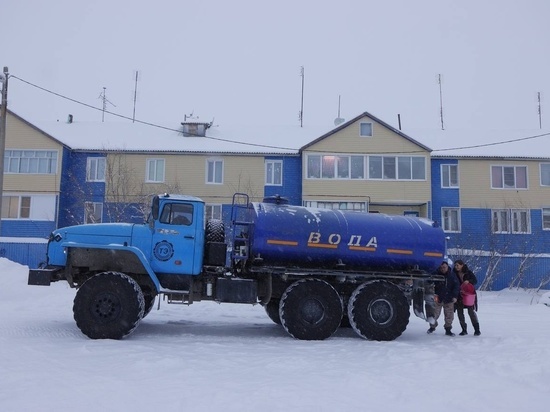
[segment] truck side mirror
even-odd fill
[[[153,219],[153,220],[157,220],[159,216],[159,196],[157,195],[155,195],[152,200],[152,206],[151,211]]]

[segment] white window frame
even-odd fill
[[[99,202],[85,202],[84,209],[84,224],[102,223],[103,213],[103,203]]]
[[[373,122],[360,122],[359,129],[359,133],[360,137],[373,137]],[[370,125],[369,130],[364,130],[364,126],[367,127],[367,125]]]
[[[531,228],[530,209],[511,209],[511,224],[510,226],[513,234],[531,234]]]
[[[511,190],[526,190],[529,188],[528,179],[529,179],[528,170],[527,166],[517,165],[491,165],[490,169],[491,187],[492,189]],[[525,187],[518,187],[518,169],[525,169]],[[500,181],[502,182],[502,186],[497,186],[494,180],[494,174],[497,168],[501,169],[500,170]],[[513,178],[514,182],[513,186],[509,184],[506,184],[506,172],[510,174],[513,170]]]
[[[540,173],[540,185],[544,187],[550,187],[550,163],[540,163],[539,167]]]
[[[34,150],[10,149],[4,151],[4,174],[30,174],[53,175],[57,175],[58,151],[54,150]]]
[[[492,233],[499,234],[531,234],[531,224],[530,209],[494,209],[491,212],[491,225]]]
[[[221,220],[222,218],[222,205],[220,204],[206,204],[205,207],[205,218],[206,220],[211,219],[217,219]]]
[[[223,184],[224,178],[224,163],[223,159],[217,158],[210,158],[206,160],[206,184]]]
[[[148,158],[146,161],[146,176],[145,181],[148,183],[164,183],[165,179],[165,158]]]
[[[283,160],[265,160],[265,186],[283,186]]]
[[[340,210],[359,211],[363,212],[368,211],[368,202],[362,202],[341,200],[339,201],[303,201],[303,206],[313,208],[323,209]]]
[[[29,220],[31,217],[32,197],[28,196],[20,195],[22,196],[14,195],[2,195],[2,211],[0,211],[1,219],[8,220]],[[14,215],[16,211],[16,217]],[[23,205],[28,202],[28,204]]]
[[[509,209],[491,209],[491,227],[492,233],[501,234],[510,233],[510,213]]]
[[[86,182],[105,182],[106,166],[106,157],[87,157]]]
[[[423,156],[385,156],[377,155],[375,156],[368,156],[368,180],[385,180],[408,181],[426,181],[426,158]],[[423,164],[422,177],[416,176],[418,173],[413,159],[421,159]],[[375,160],[380,163],[380,170],[376,170],[376,177],[373,177],[374,173],[372,168]],[[408,164],[408,172],[411,177],[401,177],[404,173],[403,167],[406,161]]]
[[[452,208],[446,207],[441,209],[441,213],[442,225],[444,232],[455,233],[461,233],[461,213],[460,208]]]
[[[441,188],[459,188],[459,171],[458,164],[441,164]]]
[[[550,230],[550,207],[544,207],[541,209],[542,229],[545,230]]]

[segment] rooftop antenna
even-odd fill
[[[102,99],[102,122],[104,122],[104,116],[106,109],[107,102],[113,106],[116,107],[115,105],[106,98],[106,87],[103,87],[103,91],[98,98]]]
[[[438,76],[439,89],[440,101],[440,115],[441,125],[441,129],[444,130],[443,110],[442,91],[442,78],[440,73]]]
[[[137,87],[138,83],[139,71],[136,70],[135,73],[135,85],[134,89],[133,108],[133,112],[132,121],[135,122],[136,100],[137,102]]]
[[[304,80],[305,76],[304,71],[304,66],[301,66],[300,74],[301,78],[301,108],[299,113],[300,127],[303,127],[303,113],[304,93]]]
[[[334,125],[337,126],[345,121],[346,120],[340,117],[341,96],[339,94],[338,103],[338,115],[336,119],[334,121]]]
[[[539,92],[537,93],[538,99],[538,108],[539,124],[539,128],[542,129],[542,117],[541,100],[541,93]]]

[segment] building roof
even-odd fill
[[[433,148],[431,154],[432,158],[474,158],[499,159],[506,158],[511,160],[516,159],[541,159],[546,160],[550,159],[550,131],[542,129],[530,129],[482,130],[460,130],[408,130],[408,133]]]
[[[205,137],[183,135],[181,121],[168,126],[126,121],[94,122],[80,122],[75,118],[72,123],[64,122],[38,122],[36,126],[72,149],[79,151],[120,151],[137,152],[212,153],[227,154],[298,155],[300,147],[327,131],[331,127],[302,127],[290,125],[257,125],[244,123],[240,125],[214,125],[207,130]]]
[[[309,142],[302,147],[301,148],[302,151],[324,139],[327,138],[352,124],[357,121],[365,117],[367,117],[392,131],[407,140],[417,145],[427,151],[431,151],[431,149],[423,144],[397,129],[373,115],[368,112],[364,112],[352,119],[339,125],[328,132],[312,141]]]

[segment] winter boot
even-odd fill
[[[430,327],[427,331],[428,334],[432,334],[435,330],[435,327],[430,326]]]
[[[463,325],[462,326],[462,331],[458,334],[461,336],[467,335],[468,334],[467,329],[467,325],[465,324]]]
[[[450,336],[455,336],[455,335],[452,331],[451,333],[451,328],[445,328],[445,335]]]
[[[474,331],[474,336],[479,336],[481,333],[479,327],[479,323],[475,323],[473,324],[474,328],[475,332]]]

